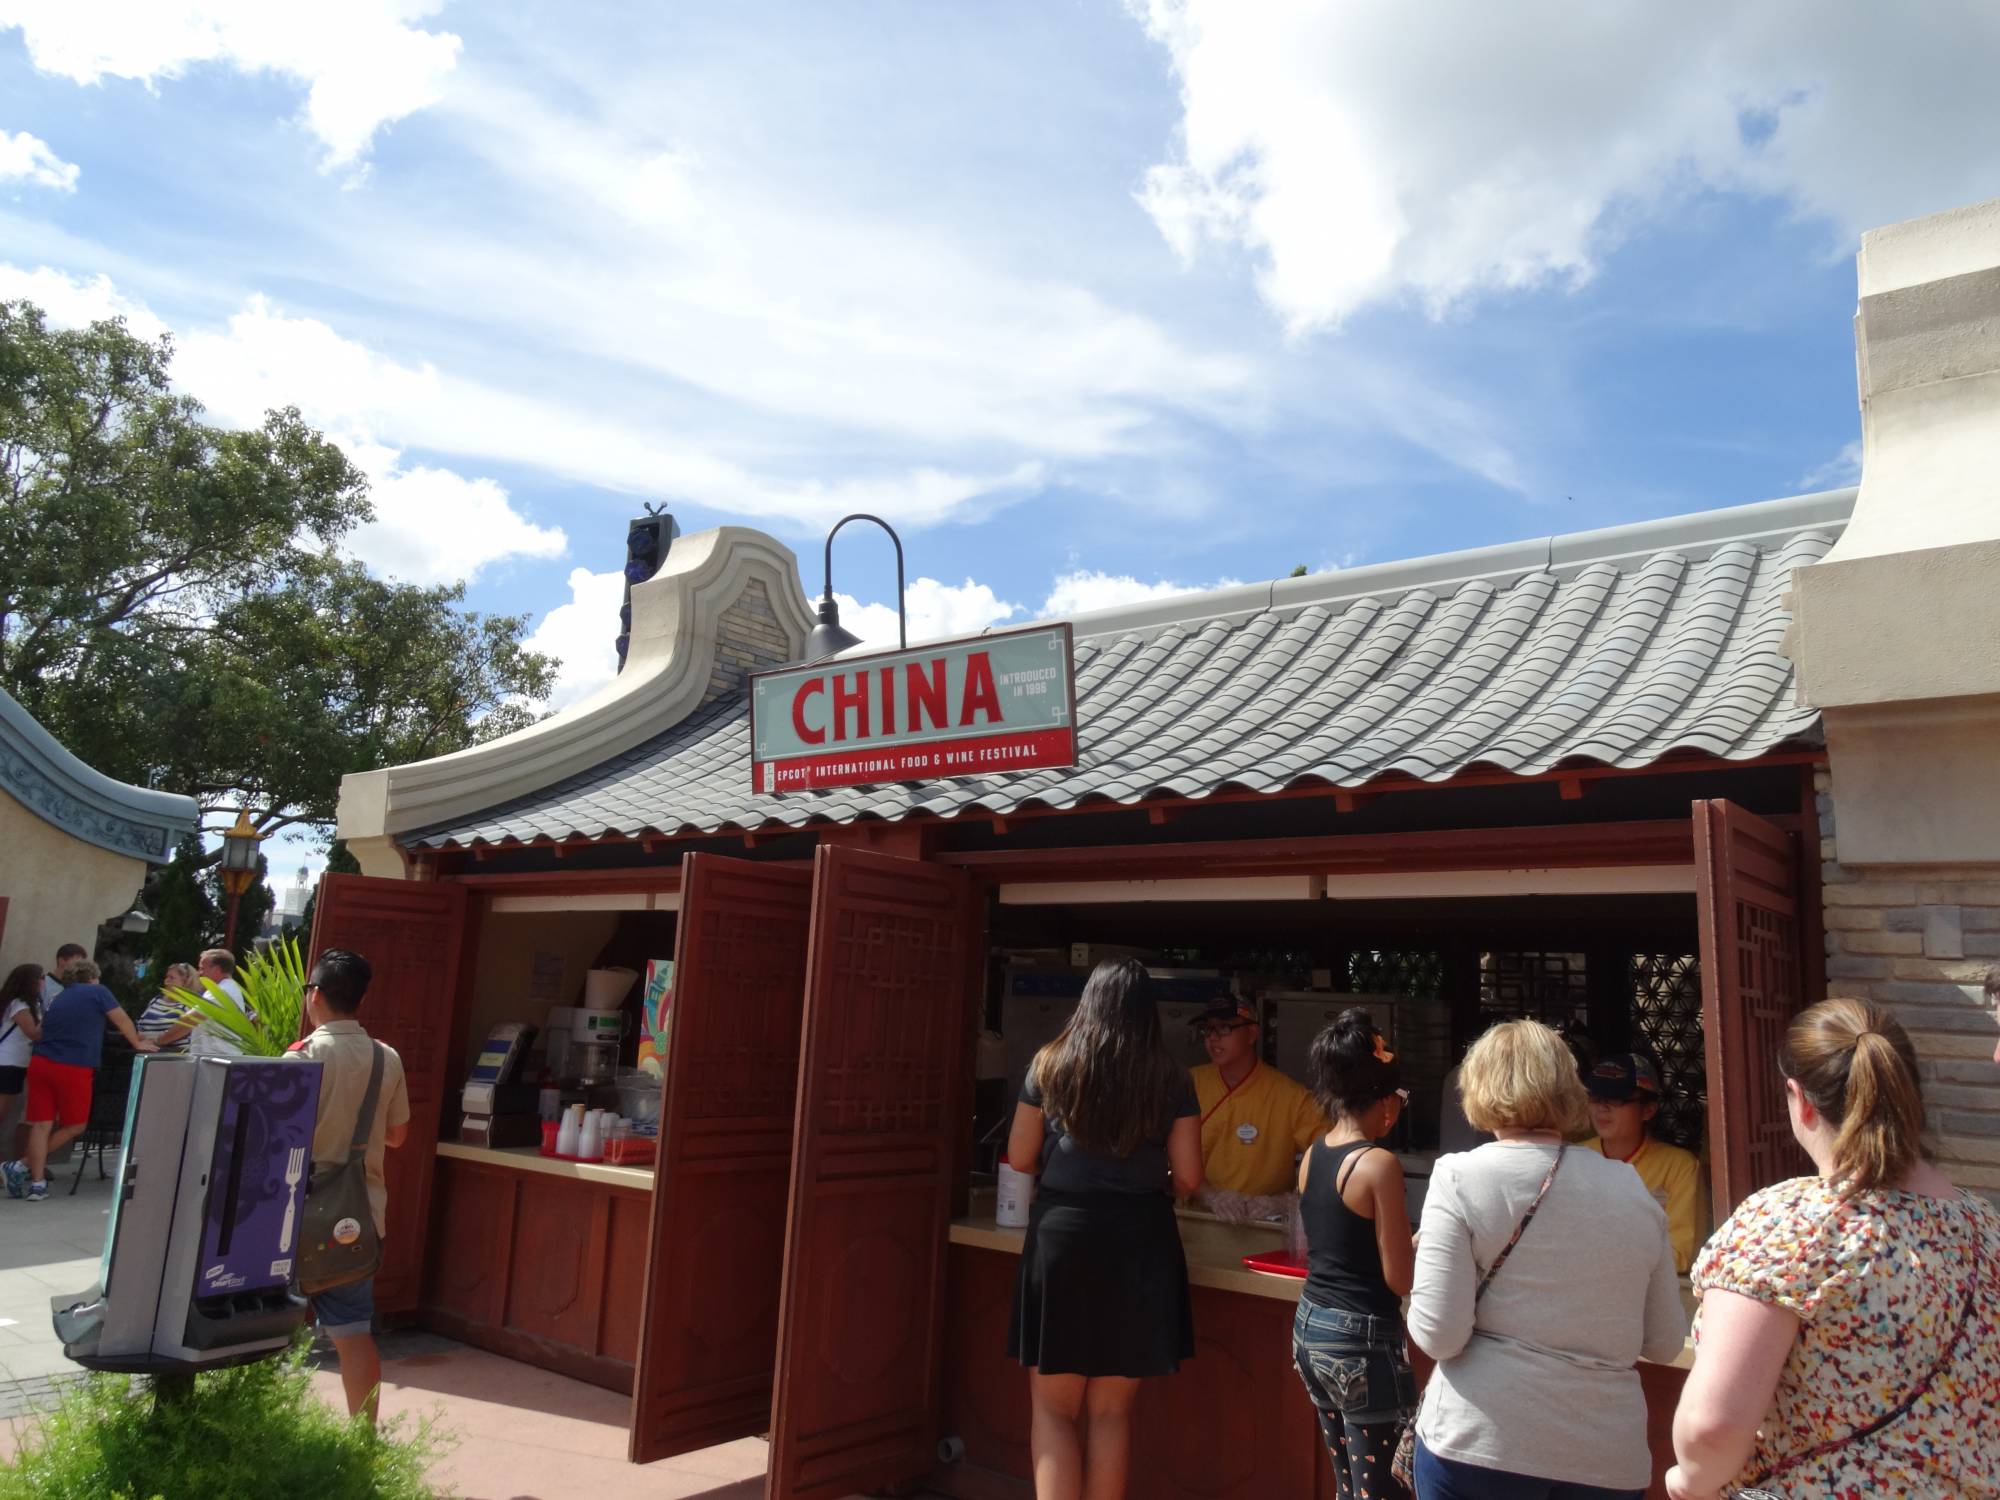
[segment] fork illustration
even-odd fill
[[[304,1170],[305,1149],[301,1147],[291,1149],[288,1156],[285,1178],[288,1194],[278,1249],[281,1254],[290,1252],[294,1232],[297,1198],[296,1189],[303,1176]]]

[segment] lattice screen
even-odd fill
[[[1571,1036],[1587,1030],[1589,1018],[1586,960],[1584,953],[1535,951],[1506,952],[1482,952],[1480,962],[1480,989],[1481,1029],[1502,1019],[1534,1018]]]
[[[1630,961],[1633,1001],[1633,1047],[1650,1055],[1661,1072],[1662,1106],[1652,1128],[1662,1139],[1698,1151],[1706,1124],[1707,1098],[1700,966],[1695,954],[1634,954]]]

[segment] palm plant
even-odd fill
[[[203,977],[201,993],[178,988],[168,992],[168,998],[182,1006],[182,1021],[204,1023],[230,1036],[247,1056],[281,1056],[299,1036],[305,986],[305,970],[297,939],[287,937],[259,950],[237,967],[235,976],[251,1012],[246,1016],[217,985]]]

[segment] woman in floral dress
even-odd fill
[[[1706,1500],[1741,1489],[1841,1500],[2000,1497],[2000,1212],[1983,1198],[1957,1190],[1922,1154],[1923,1107],[1914,1052],[1900,1024],[1877,1006],[1842,998],[1811,1007],[1793,1022],[1780,1055],[1793,1133],[1820,1173],[1778,1184],[1747,1197],[1703,1251],[1692,1275],[1702,1305],[1696,1322],[1697,1356],[1673,1422],[1677,1464],[1666,1477],[1673,1500]]]

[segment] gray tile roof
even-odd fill
[[[763,796],[750,791],[747,699],[723,699],[604,765],[482,813],[403,836],[417,846],[794,827],[816,822],[987,812],[1314,785],[1357,788],[1390,773],[1438,782],[1475,767],[1527,775],[1575,765],[1641,767],[1679,750],[1738,760],[1818,736],[1817,713],[1796,703],[1791,664],[1779,649],[1789,618],[1782,601],[1794,568],[1818,561],[1836,541],[1852,505],[1852,490],[1156,602],[1075,620],[1080,763],[1072,768]]]

